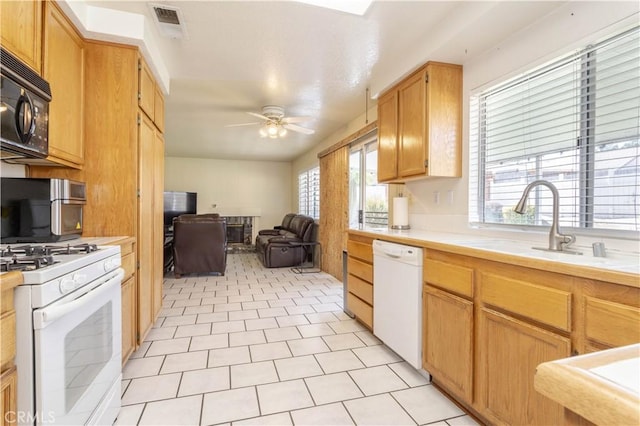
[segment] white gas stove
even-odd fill
[[[25,282],[15,289],[16,331],[16,362],[18,369],[18,410],[14,418],[20,424],[113,424],[120,406],[121,355],[121,282],[123,275],[119,246],[101,246],[63,242],[43,245],[33,244],[0,245],[0,271],[21,270]]]

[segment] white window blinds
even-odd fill
[[[298,178],[299,202],[299,213],[313,217],[315,219],[319,219],[319,215],[320,211],[319,207],[320,199],[320,170],[319,166],[314,168],[300,173]]]
[[[547,180],[557,186],[560,196],[560,224],[564,227],[640,231],[640,225],[640,31],[636,28],[583,50],[472,97],[470,121],[470,218],[471,222],[535,225],[549,225],[551,221],[552,195],[548,189],[539,186],[529,198],[529,206],[524,215],[514,214],[513,209],[527,184],[537,179]]]

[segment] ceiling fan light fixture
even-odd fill
[[[287,132],[286,128],[282,127],[281,126],[278,132],[278,136],[281,137],[282,137],[286,136]]]
[[[275,123],[268,123],[267,126],[267,131],[269,136],[272,137],[277,137],[278,135],[278,125]]]
[[[268,136],[268,133],[266,127],[264,127],[264,126],[260,128],[259,131],[260,136],[264,138]]]

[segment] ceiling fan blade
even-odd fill
[[[307,116],[301,116],[297,117],[285,117],[281,120],[286,124],[291,123],[298,123],[305,122],[313,120],[313,117]]]
[[[223,127],[237,127],[253,125],[262,124],[259,122],[252,122],[250,123],[246,123],[232,124],[226,125]]]
[[[246,112],[249,114],[258,118],[262,119],[263,120],[270,121],[272,120],[268,117],[264,115],[258,113],[252,112]]]
[[[284,127],[289,130],[305,134],[310,135],[315,133],[315,130],[310,129],[306,128],[293,124],[284,124]]]

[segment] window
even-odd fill
[[[313,217],[315,219],[319,219],[320,187],[320,169],[319,166],[300,173],[298,178],[299,202],[299,213]]]
[[[640,231],[640,30],[636,28],[530,72],[506,83],[473,96],[471,100],[470,147],[470,221],[477,223],[539,225],[550,225],[552,213],[552,193],[539,185],[529,196],[528,207],[523,216],[512,211],[527,184],[537,179],[547,180],[556,186],[560,195],[560,226],[582,229]]]
[[[349,159],[349,228],[360,228],[363,224],[369,227],[387,228],[388,223],[388,203],[387,184],[378,184],[377,171],[377,139],[373,137],[352,147]]]

